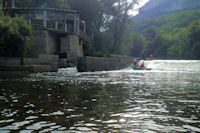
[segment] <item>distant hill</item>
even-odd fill
[[[133,31],[136,32],[144,33],[148,28],[152,27],[156,30],[157,30],[161,33],[167,33],[172,31],[173,29],[178,28],[183,28],[188,26],[191,22],[196,20],[200,20],[200,9],[198,10],[181,11],[165,15],[159,16],[161,17],[153,18],[149,18],[138,21],[135,21],[132,26]]]
[[[153,53],[154,56],[158,58],[171,59],[200,59],[200,38],[199,40],[200,32],[200,10],[183,10],[185,11],[181,11],[164,15],[154,18],[143,19],[138,21],[133,21],[132,28],[133,33],[142,37],[140,38],[144,38],[144,42],[139,45],[144,45],[143,54],[144,58]]]
[[[179,11],[189,10],[200,9],[200,0],[150,0],[148,3],[141,8],[140,9],[140,14],[139,14],[132,19],[137,20],[141,20],[147,18],[154,18],[159,16],[168,14],[173,13]]]

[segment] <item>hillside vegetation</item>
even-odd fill
[[[141,10],[139,11],[144,12],[139,14],[134,17],[135,20],[142,20],[148,18],[155,18],[160,16],[163,15],[174,13],[178,11],[192,10],[199,9],[200,5],[200,1],[198,0],[150,0],[149,2],[144,5],[144,6],[139,9]]]
[[[199,19],[200,14],[200,10],[195,10],[191,11],[185,11],[167,15],[152,19],[148,19],[140,21],[134,22],[132,25],[133,32],[135,33],[134,37],[136,38],[140,38],[140,44],[134,43],[134,45],[132,51],[132,55],[137,56],[147,56],[151,54],[152,54],[158,58],[162,58],[185,59],[200,59],[200,17]],[[140,46],[139,50],[137,45],[141,45]],[[141,52],[133,52],[135,51],[139,51]],[[141,51],[141,46],[143,48]]]

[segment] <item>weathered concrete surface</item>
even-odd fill
[[[31,41],[31,46],[30,53],[31,57],[38,57],[40,53],[41,54],[46,54],[47,48],[47,32],[49,31],[39,30],[33,30],[33,37]]]
[[[67,59],[69,64],[75,64],[76,66],[79,57],[83,57],[83,45],[78,36],[76,35],[69,35],[66,37],[67,49]]]
[[[42,54],[44,55],[39,55],[39,58],[24,58],[24,64],[23,66],[19,65],[21,64],[21,59],[19,58],[15,58],[1,57],[0,60],[0,70],[17,71],[26,71],[41,72],[54,71],[58,71],[59,59],[60,58],[56,55],[46,55]]]
[[[63,58],[60,58],[59,61],[59,68],[66,68],[68,66],[67,63],[67,59]]]
[[[32,65],[30,66],[0,66],[0,71],[21,71],[36,72],[56,72],[58,70],[56,66],[48,65]]]
[[[59,44],[60,46],[59,42],[59,38],[60,39],[58,35],[52,32],[43,30],[33,30],[33,39],[31,43],[32,43],[30,52],[32,57],[37,57],[41,54],[56,54],[54,53],[59,52],[58,50]]]
[[[35,58],[42,54],[53,55],[59,55],[60,58],[62,58],[60,64],[61,64],[60,66],[66,67],[66,63],[69,66],[76,66],[77,62],[79,57],[83,57],[83,42],[77,34],[63,34],[55,33],[50,31],[42,30],[34,30],[33,33],[33,38],[31,42],[32,43],[31,47],[30,52],[31,57],[35,57]],[[65,60],[66,58],[66,62],[62,62]]]
[[[46,36],[47,40],[46,45],[46,53],[44,54],[56,54],[54,53],[59,52],[58,48],[60,44],[59,43],[59,39],[60,39],[57,34],[50,32],[45,31],[47,32]]]
[[[79,72],[95,71],[99,71],[116,70],[121,69],[126,67],[129,66],[132,61],[132,57],[127,56],[115,55],[110,55],[110,56],[106,58],[98,57],[83,57],[79,58],[77,68]]]
[[[0,71],[30,71],[31,69],[31,67],[29,66],[0,66]]]
[[[39,57],[40,61],[39,64],[42,65],[57,65],[57,67],[59,63],[59,59],[58,55],[52,55],[44,54],[40,54]]]
[[[20,64],[20,58],[13,58],[5,57],[7,58],[1,57],[0,60],[0,66],[19,66]]]
[[[24,65],[58,65],[59,59],[57,55],[46,55],[42,54],[38,56],[40,57],[38,58],[24,58]],[[16,66],[20,65],[21,61],[21,59],[20,58],[6,57],[0,57],[0,66]]]
[[[31,67],[30,71],[33,72],[57,72],[58,71],[58,67],[54,65],[31,65],[33,66],[29,66]]]

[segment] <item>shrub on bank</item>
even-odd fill
[[[22,18],[16,17],[5,16],[2,14],[0,14],[0,56],[15,57],[24,56],[29,46],[28,40],[30,39],[32,32],[32,30],[30,26],[28,26],[27,21]]]

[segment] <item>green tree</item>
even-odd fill
[[[170,38],[171,42],[171,46],[170,46],[167,51],[168,55],[169,58],[180,59],[182,58],[187,59],[188,54],[189,50],[188,47],[189,49],[188,45],[189,46],[188,32],[186,28],[180,28],[176,30],[177,31],[168,35],[169,37],[170,35],[171,40]]]
[[[189,40],[191,47],[191,52],[193,53],[192,56],[194,59],[200,59],[200,51],[199,53],[200,49],[200,20],[196,20],[198,21],[193,21],[188,27],[189,34],[190,40]]]
[[[29,27],[26,21],[22,18],[20,18],[16,17],[12,18],[8,16],[2,16],[0,20],[0,54],[1,56],[16,57],[24,57],[24,56],[29,45],[28,41],[31,36],[31,27]]]
[[[155,29],[155,27],[150,26],[152,27],[147,28],[144,34],[145,38],[144,50],[143,51],[143,56],[147,57],[152,54],[155,54],[155,49],[156,47],[153,41],[154,41],[158,33],[157,32]]]
[[[87,25],[93,28],[96,28],[96,24],[98,23],[99,17],[100,19],[102,14],[100,10],[100,5],[98,1],[96,0],[68,0],[68,3],[71,8],[71,9],[80,11],[81,17],[85,22],[86,20]]]
[[[199,24],[200,22],[198,17],[196,17],[200,15],[200,10],[196,10],[192,11],[185,11],[167,15],[160,17],[157,18],[140,21],[135,23],[132,28],[133,32],[137,32],[144,35],[145,40],[144,51],[143,55],[146,56],[153,54],[157,57],[159,58],[188,59],[199,59],[200,57],[200,43],[199,36],[200,28]]]
[[[132,9],[134,5],[138,3],[138,0],[130,0],[132,1],[126,0],[101,0],[102,4],[104,8],[104,12],[107,18],[108,18],[107,22],[110,23],[111,23],[109,28],[113,37],[112,52],[115,52],[117,48],[121,43],[123,34],[126,29],[126,24],[129,22],[130,18],[129,13],[128,15],[129,10],[131,10]]]
[[[0,0],[0,17],[4,16],[3,15],[3,4],[2,0]]]
[[[171,43],[170,40],[169,41],[165,35],[160,35],[156,37],[153,42],[154,48],[155,46],[154,55],[155,55],[159,58],[167,58],[167,50],[170,46]]]
[[[145,34],[147,39],[149,40],[153,40],[156,36],[157,32],[156,34],[156,31],[154,27],[150,27],[146,30]]]
[[[198,21],[194,21],[188,26],[189,36],[190,34],[190,39],[191,43],[198,42],[200,41],[200,20],[196,20]]]
[[[133,48],[131,50],[131,56],[136,57],[141,57],[144,47],[144,37],[142,35],[138,34],[134,36],[133,43]]]

